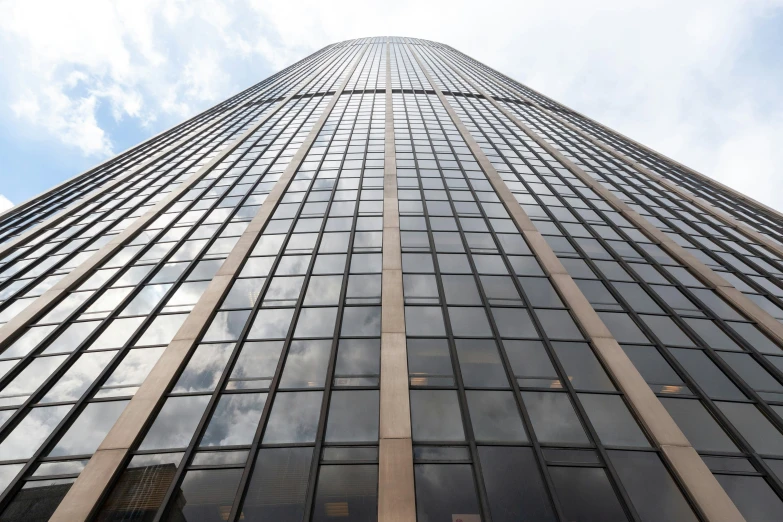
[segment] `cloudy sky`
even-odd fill
[[[568,1],[453,1],[185,0],[0,0],[0,208],[22,201],[257,82],[281,68],[334,41],[365,36],[388,35],[421,37],[446,43],[573,108],[779,210],[783,204],[783,0],[654,0],[642,3],[624,0]]]

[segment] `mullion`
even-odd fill
[[[638,327],[653,341],[656,348],[666,361],[682,375],[688,376],[686,380],[691,387],[700,394],[701,398],[709,412],[720,421],[733,437],[736,442],[740,442],[740,447],[744,447],[755,463],[768,474],[773,482],[775,492],[781,491],[779,481],[756,451],[747,443],[745,439],[728,420],[722,412],[692,379],[668,350],[659,348],[662,344],[652,330],[640,319],[638,314],[610,283],[607,287],[612,294],[625,308],[624,312],[631,316]],[[647,283],[641,280],[622,257],[615,254],[598,234],[594,239],[600,242],[603,248],[612,254],[614,260],[624,268],[649,295],[653,297],[675,323],[691,332],[690,328],[674,313],[666,303],[659,299],[647,287]],[[593,261],[575,241],[569,241],[580,254],[582,258],[596,274],[602,274]],[[518,176],[528,191],[542,207],[547,208],[540,200],[540,196],[528,188],[527,181]],[[572,238],[555,217],[550,218],[569,240]],[[617,232],[621,232],[625,236],[620,227],[616,225],[610,220],[605,220],[606,224]],[[657,267],[658,263],[643,251],[647,263]],[[551,186],[546,177],[537,174],[541,181],[551,190]],[[553,193],[567,208],[571,208],[563,200],[561,195],[552,189]],[[583,226],[590,225],[582,217],[577,215],[578,222]],[[717,318],[704,306],[705,313],[711,320]],[[581,197],[582,201],[588,201],[594,210],[598,210],[589,198]],[[662,271],[667,278],[671,277],[667,272]],[[694,298],[689,292],[685,292],[688,297]],[[743,388],[747,388],[742,381]],[[604,279],[603,274],[599,278]],[[671,477],[677,477],[673,473]],[[712,355],[715,359],[719,358]]]
[[[239,515],[239,509],[244,500],[245,495],[262,443],[262,439],[277,391],[292,339],[309,283],[326,226],[329,211],[339,182],[335,182],[318,235],[297,302],[294,306],[294,312],[284,342],[274,375],[268,389],[268,393],[261,417],[252,441],[247,461],[234,498],[228,520],[235,520]],[[253,322],[250,318],[255,318],[263,302],[261,296],[265,294],[274,276],[270,275],[265,281],[264,286],[238,339],[237,344],[243,343]],[[282,245],[287,245],[294,230],[294,223],[300,218],[307,196],[305,196],[293,220]],[[282,246],[269,272],[273,274],[285,254],[285,250]],[[313,190],[314,183],[321,166],[325,160],[326,154],[319,161],[319,167],[315,170],[312,182],[306,192],[308,196]],[[328,116],[323,125],[318,132],[319,136],[328,122]],[[344,116],[344,112],[339,116],[338,125]],[[332,133],[329,143],[333,141],[335,133]],[[308,488],[313,486],[308,483]],[[347,104],[343,110],[347,110]]]
[[[271,274],[265,281],[259,294],[259,298],[251,313],[235,345],[224,369],[205,409],[176,471],[171,483],[157,512],[155,520],[159,520],[167,511],[168,505],[178,485],[193,454],[198,448],[197,444],[201,438],[201,433],[207,425],[222,395],[221,391],[228,380],[236,360],[241,350],[246,333],[252,325],[251,317],[253,317],[263,301],[260,297],[265,294],[272,279]],[[271,401],[271,386],[270,386],[261,419],[267,412],[267,408]],[[270,271],[272,275],[283,256],[282,252],[277,257]],[[288,140],[289,145],[306,122],[305,119]],[[293,221],[291,227],[286,234],[286,242],[294,230]],[[309,117],[313,117],[314,111],[318,109],[318,104],[314,104]],[[168,394],[168,396],[183,396],[187,394]],[[278,157],[287,147],[282,147],[278,153]],[[197,392],[192,395],[208,395],[203,392]],[[303,204],[297,212],[297,219],[303,207]],[[169,386],[173,386],[177,383],[172,380]],[[303,106],[308,106],[310,102],[305,102]],[[215,313],[220,309],[216,306]],[[160,407],[166,402],[162,401]],[[280,134],[288,131],[287,126],[285,131]],[[281,362],[283,357],[281,352]],[[308,191],[312,189],[312,185]]]
[[[491,522],[491,515],[486,491],[479,467],[477,446],[469,413],[466,393],[456,352],[455,342],[445,297],[445,292],[442,280],[438,261],[433,249],[435,244],[426,209],[425,201],[418,167],[416,167],[418,181],[424,215],[427,225],[427,232],[431,247],[431,254],[439,297],[441,311],[444,317],[444,324],[454,376],[461,413],[461,418],[467,444],[473,464],[471,470],[479,502],[486,522]],[[422,128],[417,134],[425,134],[432,148],[432,141],[426,126],[426,120],[419,103],[416,94],[411,94],[412,100],[410,104],[413,110],[408,109],[409,103],[406,99],[406,95],[402,95],[408,132],[411,137],[412,151],[415,160],[418,165],[418,154],[415,148],[412,128],[408,116],[409,112],[415,111],[422,122]],[[432,118],[436,117],[432,112]]]
[[[473,279],[476,285],[486,314],[493,333],[493,340],[496,346],[512,390],[517,408],[526,430],[528,438],[535,454],[537,466],[545,483],[550,503],[559,519],[564,520],[565,516],[554,494],[554,486],[545,464],[542,450],[528,413],[522,402],[520,389],[504,348],[502,344],[501,336],[497,327],[475,264],[454,204],[450,189],[446,189],[448,193],[448,199],[451,210],[454,215],[460,236],[472,273]],[[448,319],[448,309],[442,287],[442,283],[433,234],[425,199],[420,191],[422,198],[424,216],[427,222],[427,228],[436,275],[441,293],[443,306]],[[471,453],[476,469],[477,482],[483,485],[483,477],[477,451],[471,448]],[[455,367],[455,375],[460,372],[460,384],[454,387],[459,391],[462,387],[460,398],[464,400],[463,404],[466,413],[469,417],[464,385],[461,381],[461,375],[458,363]],[[516,276],[511,276],[516,288],[529,312],[533,310],[520,286]],[[476,201],[482,217],[487,223],[487,217],[479,199],[471,185],[467,181],[468,190]],[[510,275],[514,273],[503,250],[498,248],[501,257]],[[494,231],[490,225],[489,230],[496,245],[501,245]],[[447,138],[447,143],[453,154],[457,157],[453,142]],[[459,171],[465,180],[469,180],[461,164]],[[548,340],[540,334],[543,342],[549,351]],[[436,159],[442,180],[444,179],[439,160]],[[539,333],[543,331],[536,321],[536,326]],[[440,119],[438,119],[442,131],[446,134]],[[450,342],[450,352],[454,352]],[[507,387],[497,389],[507,391]],[[487,494],[480,489],[480,494]],[[482,445],[492,445],[483,442]],[[483,391],[491,388],[482,388]],[[426,387],[430,389],[435,387]]]
[[[361,186],[364,179],[367,150],[369,146],[369,129],[368,129],[364,155],[356,204],[354,212],[348,245],[348,249],[341,288],[329,360],[327,366],[327,374],[323,394],[318,427],[316,433],[314,450],[311,466],[308,490],[305,503],[303,520],[308,522],[311,518],[314,506],[314,500],[318,483],[321,459],[321,453],[324,443],[327,420],[333,385],[337,352],[345,306],[352,255],[360,204],[361,191],[363,190]],[[351,136],[353,136],[358,115],[364,96],[359,94],[360,101],[351,129]],[[347,146],[341,162],[341,169],[344,164],[348,148]],[[371,104],[370,116],[375,106]],[[375,95],[371,99],[374,104]],[[306,289],[302,289],[305,294]]]
[[[88,403],[88,399],[100,386],[107,376],[113,372],[116,366],[130,349],[139,336],[155,318],[164,315],[159,313],[165,303],[192,271],[203,255],[218,237],[220,233],[230,222],[230,217],[220,225],[218,230],[201,249],[188,267],[177,279],[139,326],[118,353],[93,382],[46,440],[41,445],[38,450],[28,461],[28,465],[23,468],[12,482],[6,487],[4,495],[0,496],[0,509],[4,508],[22,477],[40,456],[60,434],[78,418],[77,411],[81,414],[83,404]],[[103,319],[101,325],[93,331],[65,361],[58,369],[30,398],[25,404],[31,404],[36,397],[43,394],[43,390],[68,370],[64,366],[70,367],[69,363],[83,353],[82,348],[89,345],[108,325],[122,305],[135,297],[147,281],[154,277],[155,270],[153,268],[125,299],[109,316]],[[12,418],[16,423],[7,422],[2,434],[4,438],[8,435],[21,419],[22,406],[20,407]],[[208,216],[207,212],[192,228],[191,233]],[[159,268],[165,264],[167,257],[155,264]],[[252,195],[252,189],[245,194],[243,201]],[[241,203],[234,208],[232,215],[236,213],[241,207]],[[121,270],[110,280],[114,280],[121,275]],[[162,233],[172,227],[173,223],[161,231]],[[175,251],[173,248],[167,256],[173,255]],[[235,165],[241,156],[231,163]],[[256,181],[256,185],[262,181],[262,177]],[[243,176],[239,175],[235,181],[240,180]],[[66,320],[61,324],[72,324]],[[220,180],[222,176],[215,179],[215,183]],[[183,237],[179,242],[183,242],[187,239]],[[139,256],[144,254],[140,251]]]
[[[623,502],[626,513],[634,520],[641,520],[615,470],[604,445],[601,441],[586,412],[570,379],[565,378],[560,380],[571,399],[580,419],[581,423],[588,433],[608,472],[614,489],[619,495]],[[512,279],[518,291],[522,297],[524,303],[538,332],[547,353],[559,375],[567,376],[568,374],[556,354],[550,340],[538,318],[535,309],[520,284],[518,279],[515,275]],[[515,274],[504,252],[500,253],[510,274]],[[589,339],[585,334],[584,330],[578,322],[574,321],[584,339]],[[624,394],[618,391],[614,393],[604,393],[611,395],[620,396],[626,405]],[[488,227],[496,244],[500,244],[492,227]],[[637,424],[646,433],[644,426],[640,425],[633,414],[632,416]],[[486,219],[484,208],[479,205],[482,216]],[[468,114],[471,122],[477,124],[474,119]],[[547,275],[546,280],[551,280]]]

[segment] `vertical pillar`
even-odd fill
[[[383,214],[382,314],[381,355],[378,522],[415,522],[416,518],[409,394],[403,294],[401,245],[400,238],[394,124],[391,76],[391,44],[387,42],[386,53],[385,114],[385,140]]]

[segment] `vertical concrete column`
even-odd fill
[[[121,249],[138,232],[151,223],[172,204],[202,179],[214,166],[218,164],[283,107],[303,89],[321,74],[338,57],[335,56],[302,81],[283,99],[235,140],[227,146],[211,160],[145,213],[134,221],[124,230],[39,297],[29,306],[0,328],[0,345],[15,336],[26,326],[48,311],[49,307],[59,302],[60,298],[83,281],[93,270]],[[181,143],[179,141],[171,147]]]
[[[612,376],[656,445],[660,447],[664,457],[706,519],[711,522],[740,522],[745,520],[630,360],[525,212],[450,104],[429,73],[414,46],[407,45],[468,146],[545,271],[582,328],[608,371]],[[454,68],[454,72],[502,111],[503,109],[478,86]],[[539,137],[540,144],[553,156],[556,151]],[[504,115],[511,118],[528,134],[525,127],[505,111]]]
[[[255,216],[181,327],[135,395],[100,445],[51,518],[49,522],[73,522],[86,521],[97,510],[104,495],[148,425],[153,419],[169,388],[208,325],[222,299],[262,231],[324,124],[369,45],[365,43],[347,70],[344,78],[328,104]],[[313,79],[313,75],[297,88],[296,93]],[[286,103],[292,94],[281,103]],[[248,132],[254,131],[260,123]]]
[[[380,413],[378,514],[378,522],[415,522],[416,518],[407,359],[403,295],[402,266],[397,189],[397,181],[392,93],[390,43],[386,44],[385,116],[385,144],[383,206],[382,325],[381,340]]]

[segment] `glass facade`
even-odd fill
[[[677,164],[442,44],[410,38],[378,37],[335,43],[190,120],[0,216],[0,520],[199,521],[413,521],[426,522],[783,520],[783,216]]]

